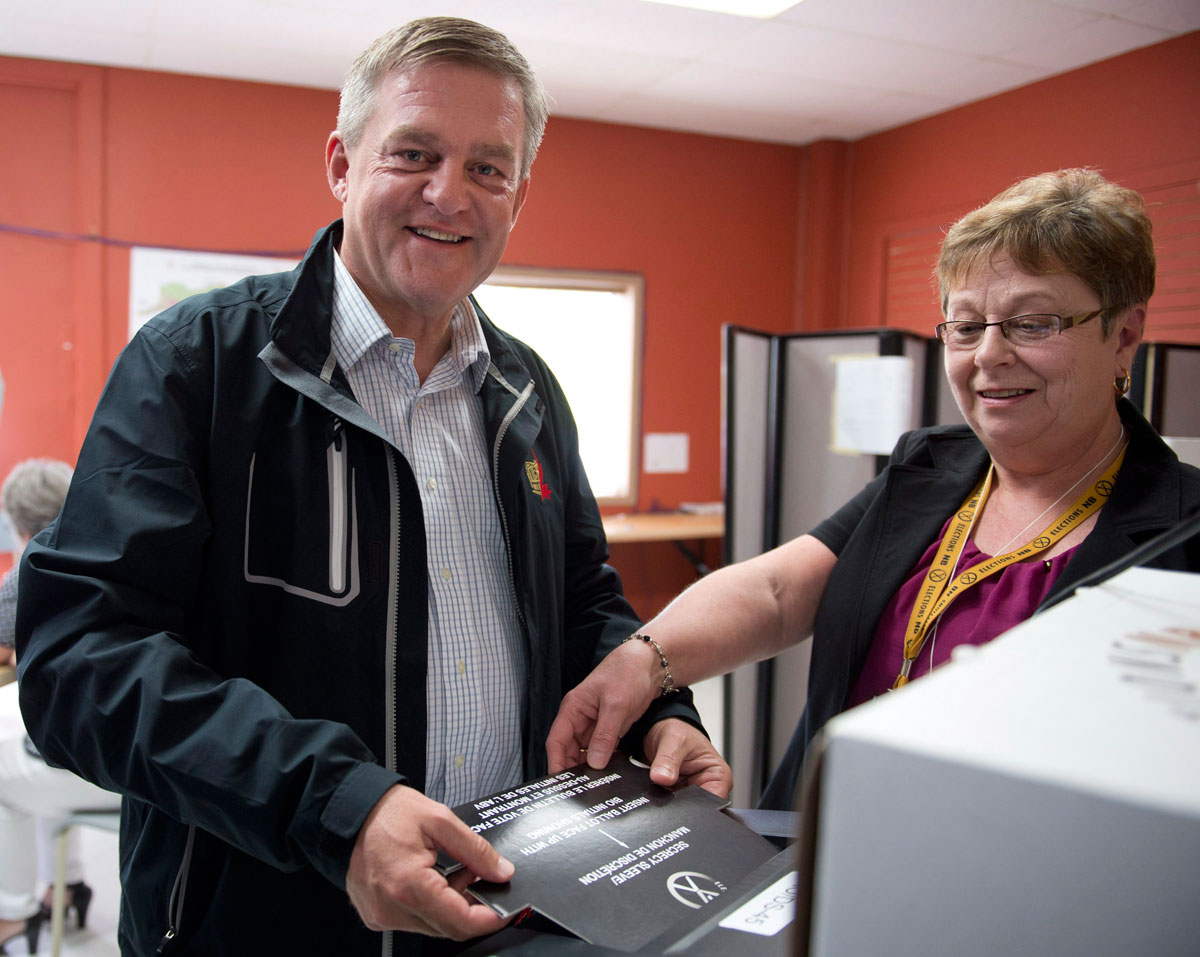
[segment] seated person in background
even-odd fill
[[[642,630],[656,641],[677,684],[684,685],[775,654],[813,634],[807,707],[761,805],[788,810],[806,746],[818,728],[839,712],[919,677],[946,660],[956,644],[983,644],[1032,615],[1041,604],[1200,508],[1200,470],[1182,464],[1125,397],[1156,277],[1151,227],[1140,195],[1078,168],[1026,178],[956,223],[944,239],[936,269],[945,321],[935,327],[944,349],[946,377],[968,426],[921,429],[901,437],[884,472],[815,530],[762,555],[718,571],[693,585]],[[642,641],[619,648],[566,697],[547,741],[551,771],[569,766],[583,747],[592,767],[604,767],[617,736],[658,694],[664,661]],[[1155,567],[1200,572],[1200,542],[1195,537],[1152,560]]]
[[[49,915],[49,890],[42,901],[37,898],[38,864],[37,827],[52,833],[55,818],[78,809],[117,809],[120,799],[69,772],[48,766],[29,745],[23,732],[0,740],[0,946],[18,936],[25,936],[30,954],[35,950],[40,928]],[[4,514],[18,543],[17,557],[30,538],[54,521],[63,503],[72,473],[69,464],[47,459],[31,459],[18,464],[7,477],[0,492]],[[93,890],[84,883],[77,835],[73,830],[68,837],[67,880],[67,906],[74,910],[79,927],[84,927]],[[12,648],[17,570],[15,566],[0,588],[6,608],[0,622],[0,645]],[[15,712],[16,684],[0,688],[0,710]],[[10,581],[12,585],[12,605],[8,608]]]
[[[0,489],[3,516],[16,546],[13,551],[13,565],[0,582],[0,665],[14,663],[16,605],[20,558],[25,546],[32,537],[52,522],[61,508],[71,477],[71,468],[67,463],[48,459],[29,459],[14,467]]]

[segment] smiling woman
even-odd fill
[[[1027,473],[1039,475],[1064,470],[1063,478],[1109,445],[1121,428],[1114,401],[1113,384],[1132,364],[1145,321],[1145,304],[1135,304],[1118,310],[1111,323],[1086,323],[1081,319],[1101,314],[1099,296],[1080,278],[1064,271],[1037,275],[1024,271],[1007,257],[980,266],[952,289],[947,297],[946,375],[959,408],[1000,469],[1016,472],[1003,485],[1011,485]],[[1040,314],[1037,338],[1007,329],[1004,324],[1032,313]],[[973,342],[964,343],[953,331],[966,321]],[[984,326],[984,316],[994,320]]]

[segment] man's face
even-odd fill
[[[409,336],[447,320],[455,305],[485,280],[498,264],[527,193],[529,179],[518,181],[524,130],[522,96],[516,83],[478,68],[447,61],[432,61],[384,76],[377,91],[374,110],[358,143],[348,148],[335,131],[327,144],[327,172],[332,192],[343,205],[345,230],[340,252],[346,267],[395,334]]]

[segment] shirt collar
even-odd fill
[[[487,343],[484,337],[481,325],[475,310],[468,299],[464,299],[456,307],[451,320],[451,343],[449,352],[454,358],[455,368],[460,371],[471,385],[473,392],[478,392],[484,381],[491,359]]]
[[[334,254],[334,284],[332,306],[331,345],[338,363],[344,369],[352,369],[377,343],[390,344],[394,339],[387,325],[358,285],[335,249]],[[490,364],[490,355],[477,314],[468,299],[464,299],[455,308],[451,318],[451,343],[447,354],[454,372],[465,376],[475,393],[481,388]]]

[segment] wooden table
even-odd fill
[[[698,554],[687,547],[683,541],[689,541],[721,538],[724,534],[724,516],[720,514],[703,514],[679,512],[655,512],[607,516],[602,519],[608,543],[613,544],[639,543],[669,541],[693,564],[699,577],[707,574],[710,570]]]
[[[618,543],[689,540],[719,538],[724,535],[724,519],[722,514],[701,514],[677,512],[655,512],[624,515],[607,516],[602,519],[606,536],[610,543]]]

